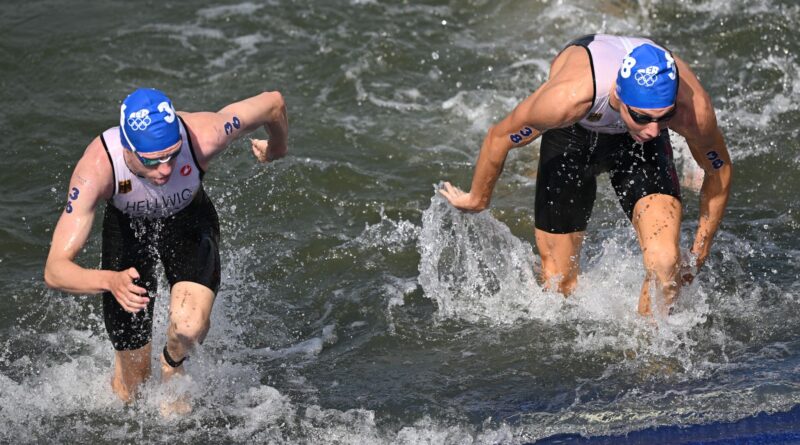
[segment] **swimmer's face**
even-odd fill
[[[163,150],[157,152],[147,153],[135,153],[127,150],[125,155],[128,165],[134,173],[145,178],[155,185],[163,185],[167,183],[170,178],[175,165],[178,153],[181,151],[182,141]],[[152,165],[145,165],[145,163]]]
[[[620,115],[628,130],[632,138],[638,143],[643,143],[653,139],[658,136],[663,129],[667,127],[670,119],[675,115],[676,109],[675,105],[667,107],[654,109],[643,109],[629,106],[621,102],[623,110]]]

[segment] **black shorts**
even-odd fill
[[[576,124],[569,127],[545,131],[542,138],[536,188],[535,207],[535,227],[546,232],[561,234],[585,231],[591,214],[596,195],[596,176],[607,171],[619,201],[628,218],[632,219],[634,206],[639,199],[652,194],[664,194],[673,196],[680,200],[680,188],[674,164],[668,130],[664,129],[659,136],[643,144],[637,144],[627,132],[622,134],[604,134],[592,132]]]
[[[134,266],[140,275],[137,284],[147,289],[150,300],[147,308],[135,314],[127,313],[110,292],[103,293],[104,319],[106,328],[115,350],[129,350],[138,349],[149,343],[152,335],[152,320],[157,284],[155,269],[159,259],[163,265],[170,287],[181,281],[189,281],[206,286],[216,294],[220,283],[219,232],[218,216],[212,203],[201,187],[188,207],[169,217],[155,219],[131,218],[108,203],[105,210],[102,233],[102,270],[121,271]]]

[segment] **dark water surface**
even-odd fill
[[[652,427],[738,421],[761,413],[787,412],[800,403],[800,182],[798,40],[800,6],[790,0],[633,1],[394,1],[366,0],[234,2],[8,1],[0,14],[0,154],[0,442],[82,442],[453,443],[522,443],[553,436],[622,434]],[[585,244],[579,289],[569,301],[542,291],[536,281],[532,226],[538,144],[512,152],[495,193],[491,212],[461,215],[434,195],[434,186],[445,179],[467,188],[484,131],[543,82],[551,59],[568,40],[591,32],[649,35],[668,46],[691,65],[711,95],[736,168],[729,209],[708,265],[679,303],[673,316],[654,325],[634,315],[643,273],[638,245],[604,178]],[[120,100],[143,84],[165,90],[180,111],[213,110],[264,90],[280,90],[287,100],[290,122],[290,157],[270,165],[256,165],[244,140],[220,157],[206,176],[206,187],[221,214],[223,278],[208,339],[189,361],[190,376],[166,388],[151,381],[137,404],[125,408],[107,390],[113,354],[103,326],[99,296],[73,297],[47,290],[40,279],[53,228],[62,209],[70,172],[89,141],[116,122]],[[196,406],[187,418],[161,419],[158,406],[174,389],[190,391]],[[696,227],[698,194],[684,189],[683,247],[688,248]],[[153,349],[164,343],[167,285],[161,282]],[[78,262],[88,267],[99,266],[99,221]],[[694,175],[683,140],[674,137],[682,176]]]

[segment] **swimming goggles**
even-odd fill
[[[150,158],[145,158],[140,156],[138,152],[134,151],[133,152],[137,157],[142,164],[146,167],[157,167],[158,165],[167,163],[171,161],[177,157],[181,153],[182,149],[182,143],[179,147],[179,149],[168,155],[163,157],[154,159]]]
[[[670,111],[659,117],[655,117],[640,113],[636,112],[626,105],[625,106],[629,115],[634,122],[641,125],[645,125],[650,123],[667,121],[675,116],[677,108],[677,102]]]

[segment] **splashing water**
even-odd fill
[[[2,176],[0,249],[0,443],[117,443],[121,442],[461,444],[525,443],[556,434],[623,434],[650,426],[733,421],[760,413],[787,410],[800,403],[800,282],[798,197],[798,44],[793,32],[800,20],[800,7],[792,0],[622,0],[531,2],[473,0],[432,5],[364,0],[175,3],[169,8],[138,8],[134,3],[88,0],[56,12],[48,1],[14,1],[0,20],[8,61],[0,69],[15,88],[0,90],[0,121],[8,167]],[[484,132],[548,77],[549,63],[564,44],[585,31],[654,36],[688,62],[710,94],[737,172],[729,207],[709,259],[694,284],[684,290],[672,316],[647,320],[635,314],[643,273],[636,235],[620,213],[612,190],[601,185],[583,251],[578,288],[567,300],[537,284],[536,249],[531,246],[529,198],[535,187],[536,144],[510,155],[490,213],[462,214],[431,193],[429,184],[445,178],[466,184]],[[104,332],[99,298],[65,296],[43,288],[41,268],[71,169],[85,144],[112,121],[121,94],[139,83],[162,87],[186,110],[211,110],[265,89],[282,91],[288,103],[292,138],[289,157],[268,166],[253,165],[246,142],[235,145],[216,160],[205,181],[221,215],[224,283],[214,308],[210,336],[188,361],[189,376],[161,386],[156,365],[138,403],[124,407],[107,388],[114,355]],[[703,177],[680,138],[673,138],[685,186],[682,247],[693,238],[698,214],[697,191]],[[194,412],[183,418],[161,418],[159,404],[183,390],[196,402]],[[157,301],[154,345],[163,344],[167,305]],[[94,235],[81,259],[96,268],[100,241]]]
[[[423,215],[418,247],[421,253],[419,281],[427,296],[436,302],[438,319],[455,319],[501,325],[528,320],[539,320],[554,324],[578,324],[578,335],[575,339],[575,347],[579,350],[613,347],[619,349],[643,347],[652,354],[671,355],[680,347],[692,344],[686,335],[703,322],[709,309],[698,287],[684,289],[673,316],[653,319],[641,318],[636,311],[643,274],[638,248],[629,241],[634,235],[631,229],[616,231],[617,236],[604,239],[592,257],[583,262],[578,287],[569,298],[544,290],[535,277],[540,265],[535,262],[532,247],[513,235],[507,226],[493,218],[490,212],[470,214],[456,210],[437,192]],[[586,331],[584,325],[594,326]]]

